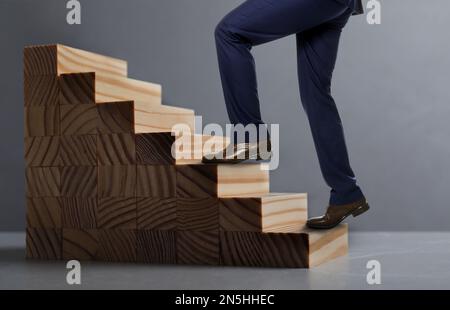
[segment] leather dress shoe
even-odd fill
[[[207,155],[202,158],[202,163],[207,164],[237,164],[246,161],[252,160],[256,161],[269,160],[271,156],[271,144],[270,140],[266,140],[255,143],[250,143],[230,144],[227,148],[220,152],[215,154],[211,154]]]
[[[353,203],[342,205],[330,205],[327,210],[325,215],[318,217],[312,218],[307,221],[307,227],[315,229],[330,229],[335,227],[338,225],[349,216],[352,215],[356,217],[364,213],[370,209],[369,205],[365,199],[362,199]]]

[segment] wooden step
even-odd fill
[[[25,76],[48,75],[59,75],[67,73],[96,72],[97,75],[105,78],[112,77],[127,77],[127,62],[119,59],[106,56],[58,44],[53,45],[45,45],[29,46],[24,49],[24,60]]]
[[[117,101],[139,101],[144,103],[149,106],[157,106],[161,105],[161,85],[132,79],[120,76],[110,76],[106,77],[93,72],[86,72],[84,73],[77,73],[63,74],[59,77],[60,99],[60,104],[89,104],[96,103],[98,104]],[[28,84],[32,84],[31,80]]]
[[[134,101],[134,122],[135,133],[158,133],[171,132],[173,127],[176,125],[183,124],[189,128],[190,132],[195,133],[195,114],[194,110],[176,107],[160,105],[153,105],[146,102],[138,101]]]
[[[303,228],[307,220],[307,194],[296,194],[270,193],[270,194],[259,196],[246,196],[220,199],[220,226],[222,231],[242,231],[265,232],[281,232],[288,233],[297,232]]]
[[[137,80],[124,77],[111,77],[105,78],[101,76],[96,77],[95,90],[95,99],[96,103],[102,103],[114,101],[140,101],[150,106],[161,105],[162,99],[161,98],[162,89],[161,85]]]
[[[300,268],[311,268],[327,262],[336,258],[347,254],[348,250],[348,227],[345,223],[333,229],[317,231],[305,228],[296,233],[269,233],[247,232],[237,232],[221,231],[220,238],[220,245],[221,261],[223,265],[234,266],[265,267]]]
[[[177,197],[193,198],[214,197],[233,197],[245,195],[263,195],[269,193],[269,174],[267,169],[263,169],[263,164],[243,164],[239,165],[183,165],[177,166]]]
[[[170,132],[155,133],[137,134],[136,139],[136,150],[138,163],[144,165],[160,165],[165,164],[178,165],[201,164],[201,160],[204,153],[210,150],[217,150],[217,152],[225,148],[229,143],[229,139],[225,137],[200,135],[186,135],[180,138],[175,136]],[[172,154],[172,145],[174,148],[174,154]]]

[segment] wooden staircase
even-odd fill
[[[343,225],[329,231],[311,231],[304,227],[307,217],[307,194],[269,193],[269,174],[257,164],[227,165],[201,165],[202,150],[205,143],[213,144],[219,149],[228,143],[227,138],[192,135],[189,144],[172,155],[171,151],[175,138],[171,133],[173,125],[183,123],[194,131],[194,111],[162,105],[161,85],[134,80],[127,77],[127,62],[61,45],[27,46],[24,51],[25,139],[27,218],[27,258],[50,260],[68,259],[161,264],[187,264],[301,268],[315,266],[348,253],[347,225]],[[193,159],[184,159],[186,154],[195,155]]]

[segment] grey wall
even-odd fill
[[[369,26],[363,17],[353,17],[343,36],[333,90],[344,121],[353,167],[372,206],[372,211],[353,224],[351,228],[361,230],[450,230],[450,205],[447,198],[450,190],[450,145],[448,137],[450,130],[450,41],[448,37],[450,3],[446,0],[424,1],[420,0],[383,0],[382,26]],[[194,109],[205,117],[205,121],[223,123],[227,121],[218,74],[212,34],[215,25],[224,14],[242,1],[240,0],[82,0],[82,26],[68,26],[65,21],[65,0],[0,0],[0,91],[2,111],[0,115],[0,230],[19,230],[25,227],[23,139],[22,48],[28,44],[60,43],[128,59],[130,77],[163,83],[165,103]],[[306,118],[301,108],[297,86],[294,38],[287,38],[255,49],[263,111],[266,121],[281,124],[281,165],[271,176],[273,191],[305,191],[309,193],[311,214],[316,215],[322,211],[328,199],[328,191],[322,180]]]

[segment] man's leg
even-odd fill
[[[322,172],[326,182],[331,188],[330,205],[337,205],[349,204],[364,198],[363,194],[357,185],[355,176],[350,166],[342,123],[335,103],[331,95],[331,80],[336,60],[341,32],[351,14],[350,9],[339,17],[321,25],[303,32],[297,35],[299,76],[302,103],[309,119],[310,125]]]
[[[339,16],[348,9],[345,5],[333,0],[248,0],[227,15],[217,26],[215,34],[220,72],[226,105],[231,123],[244,125],[253,124],[258,125],[263,123],[261,116],[258,95],[254,60],[250,52],[252,47],[278,39],[291,34],[295,34],[322,24]]]

